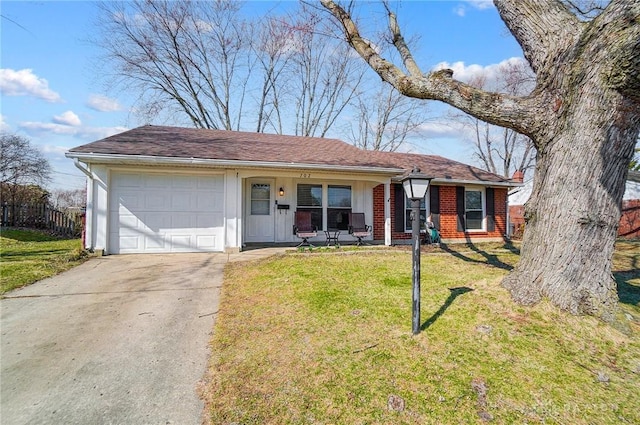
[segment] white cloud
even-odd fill
[[[0,70],[0,93],[7,96],[31,96],[53,103],[62,101],[61,96],[57,93],[49,88],[48,81],[35,75],[31,69],[24,69],[17,71],[12,69],[4,68]]]
[[[61,135],[77,137],[83,139],[87,139],[90,141],[101,139],[128,130],[126,127],[97,127],[73,126],[56,123],[34,122],[20,122],[18,125],[19,128],[32,135],[40,135],[44,133],[48,133],[56,135]]]
[[[457,122],[453,121],[435,121],[422,124],[417,130],[421,136],[428,138],[459,138],[461,130],[461,126]]]
[[[62,146],[58,146],[46,144],[47,145],[40,145],[40,150],[44,153],[50,156],[55,157],[65,158],[64,154],[70,149]]]
[[[454,7],[453,11],[457,16],[464,17],[466,14],[466,7],[463,5],[456,5],[458,6]]]
[[[75,113],[71,111],[67,111],[60,115],[54,116],[52,121],[57,124],[60,124],[64,125],[77,127],[81,125],[81,121],[79,117]]]
[[[10,125],[5,121],[6,117],[4,115],[0,114],[0,131],[3,132],[8,132],[10,129]]]
[[[485,87],[493,87],[499,79],[501,73],[505,66],[512,65],[523,65],[528,66],[523,58],[519,57],[514,57],[504,60],[497,64],[492,64],[484,66],[476,64],[466,65],[462,61],[451,63],[445,62],[441,62],[435,65],[432,70],[433,71],[444,69],[450,69],[454,72],[453,77],[460,81],[468,83],[473,80],[480,78],[484,78],[486,80]]]
[[[477,10],[485,10],[493,7],[493,1],[489,0],[462,0],[463,2],[456,5],[453,9],[453,13],[461,17],[465,16],[469,7],[469,6]]]
[[[492,0],[467,0],[465,1],[473,7],[479,10],[485,10],[494,7],[494,4]]]
[[[119,111],[121,108],[117,100],[108,97],[103,95],[92,94],[87,101],[86,105],[90,108],[100,112],[108,112]]]

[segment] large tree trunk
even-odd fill
[[[509,128],[530,137],[538,150],[534,190],[525,210],[526,224],[520,263],[502,282],[517,302],[531,305],[546,297],[562,309],[575,314],[585,313],[613,321],[617,307],[616,285],[611,273],[611,264],[627,171],[640,125],[640,1],[612,0],[595,19],[585,20],[576,17],[560,0],[493,0],[501,17],[521,46],[527,60],[536,74],[536,87],[529,96],[518,97],[483,91],[454,79],[452,69],[423,73],[415,61],[400,31],[395,15],[388,9],[390,31],[406,72],[382,57],[360,33],[348,14],[332,0],[320,0],[342,25],[348,42],[381,77],[407,96],[442,101],[486,122]]]
[[[538,150],[533,192],[525,207],[525,231],[520,262],[503,283],[516,301],[531,305],[546,296],[555,306],[575,314],[589,314],[610,322],[614,319],[618,304],[617,289],[611,270],[613,253],[621,212],[621,204],[628,170],[640,124],[640,114],[635,90],[621,89],[616,74],[631,76],[624,68],[637,66],[640,61],[634,48],[628,49],[628,43],[637,37],[637,29],[620,15],[614,21],[613,14],[596,21],[572,42],[574,47],[565,48],[565,59],[558,67],[539,74],[538,90],[543,89],[540,112],[542,125],[532,132],[532,138]]]
[[[626,165],[632,155],[638,126],[638,114],[630,113],[636,107],[617,92],[590,85],[583,87],[581,99],[574,99],[575,105],[567,105],[565,124],[545,129],[536,144],[545,147],[538,152],[533,192],[525,207],[526,223],[520,262],[512,273],[504,279],[503,285],[510,290],[514,300],[524,304],[534,304],[545,296],[555,305],[574,314],[590,314],[609,322],[614,318],[618,300],[616,286],[611,270],[611,261],[621,213],[621,204],[627,172]]]

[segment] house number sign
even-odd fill
[[[300,178],[304,179],[308,179],[311,178],[311,174],[309,173],[301,173],[300,176]]]

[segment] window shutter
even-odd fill
[[[433,222],[436,229],[440,231],[440,205],[439,186],[430,186],[430,196],[429,203],[432,222]]]
[[[394,232],[405,232],[405,221],[404,190],[402,184],[393,184],[394,190]]]
[[[457,222],[457,231],[464,232],[465,228],[465,188],[462,186],[456,186],[456,200]]]
[[[491,232],[495,230],[495,201],[494,203],[495,196],[493,188],[486,188],[486,204],[487,226],[487,231]]]

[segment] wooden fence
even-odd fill
[[[2,206],[2,221],[1,223],[3,227],[23,227],[41,229],[47,230],[57,235],[69,237],[80,236],[82,231],[82,221],[83,213],[68,213],[56,210],[45,204],[37,204],[13,205],[5,203]]]

